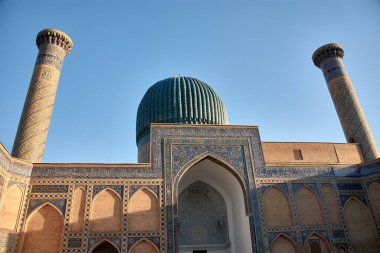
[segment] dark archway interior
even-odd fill
[[[117,253],[119,252],[112,244],[108,242],[105,242],[101,244],[96,247],[92,252],[93,253]]]
[[[310,247],[311,251],[311,253],[320,253],[322,252],[321,249],[319,240],[309,240]]]

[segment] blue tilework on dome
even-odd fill
[[[203,82],[197,79],[188,77],[171,77],[158,82],[149,88],[140,103],[137,114],[136,127],[136,140],[138,144],[142,138],[148,135],[150,131],[150,123],[167,123],[190,124],[212,124],[221,125],[228,124],[227,112],[222,100],[210,86]]]

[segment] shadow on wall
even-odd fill
[[[349,245],[329,245],[329,234],[322,235],[324,225],[331,225],[343,234],[335,235],[341,238],[345,238],[344,224],[347,228],[348,235],[354,252],[359,253],[380,252],[380,236],[376,226],[375,219],[380,220],[380,182],[369,182],[366,196],[363,182],[364,178],[359,177],[360,171],[360,166],[354,174],[348,174],[349,168],[344,168],[336,172],[346,174],[344,177],[334,177],[330,174],[324,174],[281,183],[261,186],[259,190],[259,200],[262,204],[263,214],[266,228],[269,232],[269,253],[297,253],[301,252],[310,253],[332,253],[334,247],[337,253],[347,253],[351,251]],[[286,231],[295,231],[294,227],[301,227],[302,245],[298,245],[296,236]],[[332,179],[318,185],[322,177]],[[339,182],[339,179],[348,179],[343,182]]]

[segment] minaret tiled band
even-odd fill
[[[345,135],[348,142],[361,144],[360,145],[363,157],[365,161],[370,161],[379,157],[379,155],[376,144],[366,120],[355,92],[352,84],[343,64],[343,59],[344,53],[343,49],[339,44],[331,43],[318,48],[313,54],[312,58],[315,65],[322,70],[339,118]]]
[[[72,41],[66,34],[58,30],[52,29],[45,29],[38,33],[36,41],[39,50],[32,77],[22,113],[12,151],[13,156],[29,162],[41,162],[43,157],[44,149],[53,109],[61,69],[64,58],[72,50]]]

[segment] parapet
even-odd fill
[[[263,142],[262,145],[264,158],[266,166],[276,166],[299,165],[350,165],[362,163],[364,160],[361,154],[360,149],[358,144],[350,143],[349,144],[343,143],[313,143],[291,142]]]

